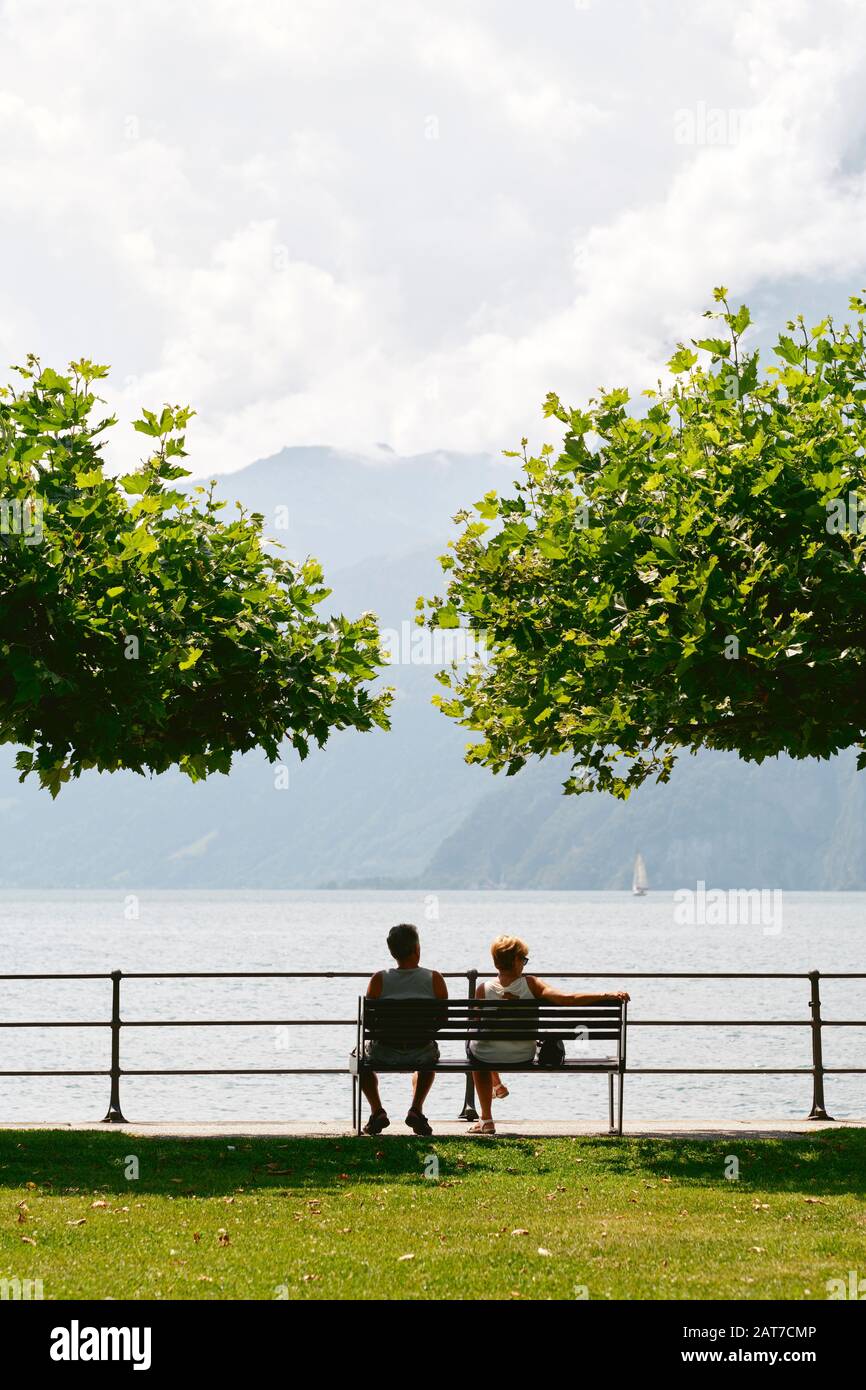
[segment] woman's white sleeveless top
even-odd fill
[[[481,1061],[492,1063],[523,1062],[532,1060],[535,1054],[536,1044],[534,1039],[500,1040],[477,1039],[471,1042],[470,1047],[473,1054]],[[531,1001],[534,997],[525,977],[521,975],[508,986],[503,986],[497,978],[483,982],[484,998],[493,1000],[510,998]]]

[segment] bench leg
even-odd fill
[[[355,1112],[355,1132],[357,1137],[360,1137],[362,1132],[362,1092],[360,1084],[360,1073],[357,1078],[357,1088]]]
[[[357,1094],[357,1085],[356,1076],[353,1074],[351,1078],[352,1090],[352,1126],[353,1132],[356,1128],[356,1116]]]
[[[620,1070],[618,1080],[618,1125],[617,1132],[621,1137],[623,1130],[623,1100],[624,1078],[624,1073]]]
[[[614,1084],[613,1073],[609,1072],[609,1132],[614,1133]]]

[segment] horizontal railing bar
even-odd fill
[[[111,1074],[107,1068],[98,1070],[70,1070],[30,1071],[17,1070],[13,1071],[0,1071],[0,1077],[28,1077],[51,1076],[107,1076]]]
[[[544,975],[557,979],[724,979],[738,980],[809,979],[809,972],[678,972],[588,971],[574,972],[547,970]],[[125,980],[150,979],[369,979],[372,972],[368,969],[361,971],[309,971],[305,972],[251,971],[218,972],[208,971],[162,972],[120,972]],[[46,973],[26,973],[0,974],[0,981],[110,980],[111,973],[79,972]],[[820,979],[866,979],[866,972],[820,972]],[[473,974],[482,976],[489,972],[474,970],[439,971],[444,977],[467,979]]]
[[[628,1027],[639,1026],[666,1027],[676,1026],[699,1027],[721,1027],[726,1026],[749,1027],[755,1026],[770,1027],[812,1027],[812,1020],[769,1020],[763,1019],[751,1020],[733,1019],[709,1020],[697,1019],[674,1019],[670,1020],[636,1019],[629,1017],[628,1022]]]
[[[347,1076],[346,1067],[325,1068],[245,1069],[121,1069],[120,1076],[217,1075],[308,1075],[315,1074]],[[771,1067],[749,1068],[636,1068],[628,1067],[625,1074],[629,1076],[665,1074],[680,1075],[707,1074],[719,1075],[812,1074],[812,1067],[786,1068]],[[0,1071],[0,1077],[41,1077],[106,1076],[111,1074],[109,1070]],[[866,1074],[866,1067],[823,1067],[824,1074],[848,1075]],[[556,1077],[558,1068],[542,1069],[538,1073]]]
[[[110,1027],[110,1019],[98,1021],[53,1020],[33,1021],[0,1021],[0,1027],[10,1028],[53,1027]]]
[[[764,1067],[754,1068],[633,1068],[628,1066],[625,1075],[652,1074],[679,1074],[683,1075],[698,1074],[738,1075],[765,1074],[803,1074],[812,1075],[813,1067],[787,1068]],[[826,1074],[866,1074],[866,1068],[858,1067],[825,1067],[821,1070]],[[555,1074],[554,1068],[550,1070]]]
[[[120,1075],[125,1077],[134,1076],[209,1075],[263,1075],[330,1074],[348,1076],[347,1068],[344,1066],[339,1068],[291,1068],[269,1069],[257,1068],[235,1069],[168,1069],[164,1070],[146,1069],[121,1069]]]
[[[369,980],[374,971],[368,969],[361,971],[316,971],[294,972],[272,971],[220,972],[201,971],[179,972],[123,972],[123,980],[144,979],[226,978],[230,979],[263,978],[284,979],[297,978],[330,979],[334,978],[359,979]],[[444,977],[466,979],[470,972],[464,971],[438,971]]]
[[[187,1027],[210,1026],[240,1027],[269,1026],[327,1026],[356,1027],[356,1018],[334,1019],[283,1019],[251,1018],[246,1019],[156,1020],[123,1019],[121,1027]],[[720,1020],[690,1019],[641,1019],[629,1018],[629,1026],[666,1027],[680,1026],[697,1027],[812,1027],[811,1020],[724,1019]],[[0,1028],[110,1027],[110,1021],[72,1020],[10,1021],[0,1020]],[[866,1027],[866,1020],[822,1020],[823,1027]],[[554,1010],[557,1006],[549,1006],[549,1012],[543,1011],[540,1022],[554,1021],[557,1017]],[[594,1026],[601,1025],[608,1021],[602,1016],[586,1015],[587,1022]],[[488,1026],[507,1029],[510,1021],[504,1016]],[[562,1018],[569,1022],[569,1017],[563,1010]]]
[[[123,1028],[135,1027],[150,1027],[245,1026],[356,1026],[357,1019],[271,1019],[252,1018],[243,1020],[229,1019],[173,1020],[146,1020],[124,1019],[120,1021]]]
[[[14,974],[0,974],[0,981],[25,980],[73,980],[94,979],[104,980],[112,978],[109,973],[62,973],[42,974],[16,973]]]
[[[810,979],[810,972],[707,972],[563,971],[547,970],[544,975],[559,979],[752,979],[760,980],[781,979]],[[254,979],[357,979],[369,979],[372,972],[369,968],[361,971],[240,971],[120,972],[124,980],[143,979],[192,979],[197,978]],[[111,980],[111,972],[56,972],[52,973],[24,973],[0,974],[0,981],[33,980]],[[866,979],[866,972],[819,972],[821,980],[840,979]],[[475,970],[439,971],[446,978],[468,978],[471,974],[482,975],[492,972]]]

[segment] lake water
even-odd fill
[[[853,972],[866,970],[866,894],[784,894],[781,923],[731,926],[687,925],[676,921],[672,894],[655,892],[637,900],[625,893],[369,892],[147,892],[136,897],[119,892],[5,893],[0,897],[3,973],[214,970],[371,971],[387,964],[384,936],[395,921],[414,921],[421,931],[424,963],[444,971],[489,968],[489,942],[502,931],[519,934],[530,944],[530,972],[553,977],[560,971],[609,971],[609,982],[586,981],[586,989],[629,988],[631,1024],[650,1019],[809,1019],[809,986],[806,980],[622,980],[625,971]],[[121,1090],[123,1111],[129,1120],[349,1120],[349,1076],[229,1077],[124,1077]],[[122,995],[123,1019],[353,1019],[363,980],[197,980],[125,980]],[[343,1066],[355,1036],[352,1025],[291,1028],[253,1024],[239,1028],[132,1028],[122,1032],[121,1065],[129,1068]],[[811,1104],[809,1076],[650,1076],[626,1078],[626,1122],[805,1116]],[[809,1066],[809,1028],[736,1027],[631,1027],[628,1062],[633,1066]],[[108,1078],[0,1078],[0,1121],[101,1119],[107,1107]],[[107,1067],[108,1029],[1,1029],[0,1070]],[[501,1118],[606,1119],[606,1080],[602,1077],[511,1077]],[[111,983],[99,981],[1,983],[0,1020],[107,1020]],[[825,1019],[866,1019],[866,979],[822,982],[822,1006]],[[866,1076],[827,1076],[826,1107],[838,1119],[866,1116]],[[824,1066],[866,1066],[866,1028],[826,1028]],[[439,1078],[427,1107],[432,1117],[456,1117],[462,1102],[462,1079]],[[385,1103],[400,1118],[408,1078],[387,1078],[383,1088]],[[450,992],[462,995],[466,984],[454,979]]]

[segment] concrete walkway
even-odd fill
[[[28,1130],[111,1131],[139,1136],[181,1138],[222,1137],[228,1138],[347,1137],[353,1133],[349,1125],[325,1122],[251,1122],[187,1123],[168,1121],[108,1125],[104,1123],[58,1123],[0,1123],[0,1130]],[[786,1138],[812,1134],[823,1129],[866,1128],[866,1118],[829,1122],[768,1118],[709,1122],[704,1121],[636,1122],[624,1125],[624,1137],[658,1139],[682,1138],[712,1140],[743,1138]],[[496,1120],[499,1137],[571,1137],[607,1135],[607,1129],[594,1123],[569,1121],[511,1122]],[[431,1118],[435,1137],[466,1136],[466,1122]],[[390,1128],[378,1138],[387,1140],[391,1136],[411,1134],[396,1112]]]

